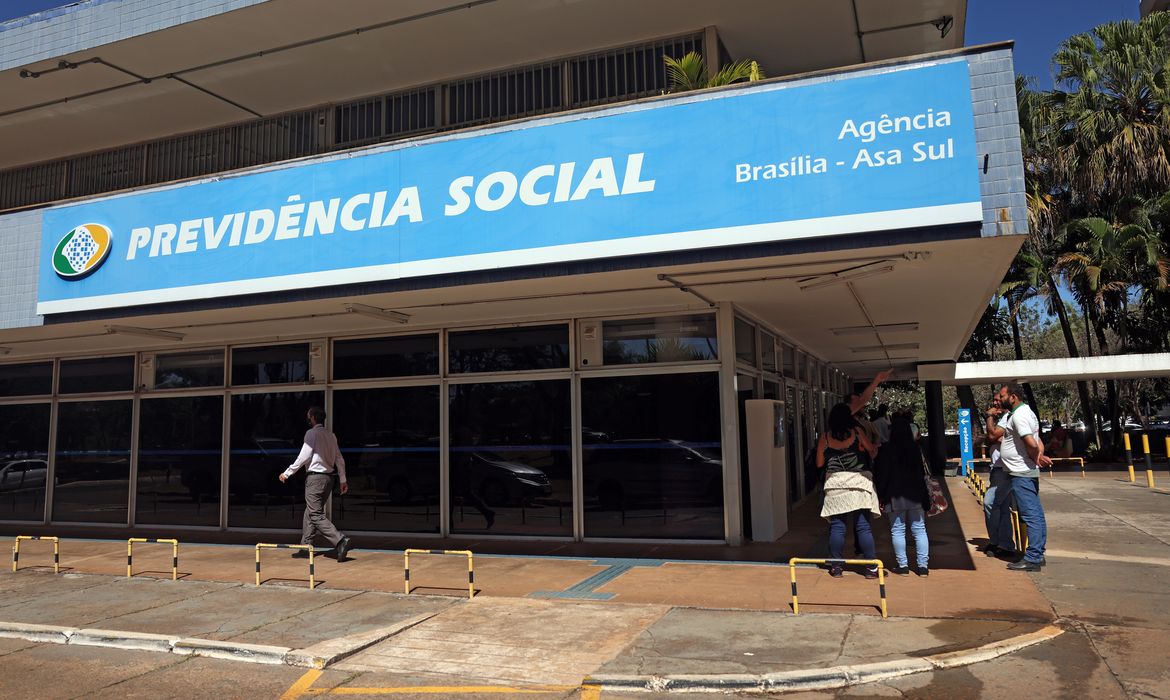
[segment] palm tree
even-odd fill
[[[1153,13],[1139,22],[1125,21],[1100,25],[1091,32],[1074,36],[1065,41],[1054,56],[1057,84],[1068,89],[1056,88],[1051,94],[1057,141],[1057,164],[1077,203],[1089,211],[1105,211],[1131,195],[1148,196],[1164,192],[1170,183],[1170,90],[1167,66],[1170,58],[1170,13]]]
[[[663,57],[671,87],[669,92],[682,92],[712,87],[718,87],[740,82],[761,80],[765,77],[757,62],[753,60],[742,60],[725,66],[713,76],[709,76],[707,67],[701,54],[691,51],[678,60],[668,55]]]
[[[1017,100],[1021,130],[1021,143],[1025,169],[1025,183],[1029,222],[1029,234],[999,292],[1016,305],[1013,314],[1013,329],[1018,337],[1017,313],[1024,301],[1034,296],[1046,299],[1048,314],[1057,316],[1069,357],[1080,357],[1054,267],[1056,259],[1065,243],[1061,231],[1068,212],[1068,188],[1061,180],[1062,167],[1056,139],[1059,133],[1053,111],[1053,104],[1046,94],[1033,91],[1027,79],[1021,76],[1016,79]],[[1077,386],[1087,441],[1096,444],[1096,423],[1087,381],[1077,381]],[[1022,349],[1017,349],[1017,359],[1022,359]]]

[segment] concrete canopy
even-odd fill
[[[268,0],[245,8],[85,48],[66,55],[45,56],[22,65],[0,65],[0,126],[6,134],[0,169],[249,120],[434,82],[715,27],[732,57],[758,59],[768,75],[777,76],[962,47],[967,0],[886,0],[880,3],[833,0],[807,2],[684,0],[482,0],[465,4],[430,0],[319,2],[315,0]],[[117,14],[120,3],[82,3],[69,11]],[[0,27],[3,41],[17,43],[31,26]],[[948,16],[954,19],[945,36],[929,22]],[[20,77],[23,70],[52,72],[33,79]],[[74,70],[54,70],[61,59],[78,65]],[[154,78],[147,84],[132,75]],[[97,57],[105,63],[82,63]]]
[[[11,350],[8,360],[59,354],[65,342],[88,354],[174,347],[174,342],[106,333],[106,324],[119,323],[183,334],[183,345],[279,341],[316,335],[404,332],[454,325],[515,323],[611,315],[711,310],[709,302],[730,302],[745,314],[781,331],[789,341],[858,378],[893,365],[901,378],[912,378],[921,362],[956,359],[1021,242],[1018,236],[980,238],[976,231],[968,238],[890,244],[886,234],[822,239],[801,251],[763,255],[764,251],[724,249],[723,260],[671,265],[628,259],[626,268],[577,274],[527,276],[520,271],[507,280],[412,289],[403,283],[385,291],[323,290],[318,298],[264,300],[241,296],[238,307],[204,308],[187,307],[122,309],[115,314],[5,331],[3,345]],[[345,312],[344,305],[356,302],[408,314],[405,325],[391,324]],[[682,292],[670,279],[692,291]]]
[[[945,384],[958,385],[984,384],[1017,381],[1070,381],[1170,376],[1170,353],[1155,353],[1069,358],[953,363],[923,364],[918,366],[918,378],[922,381],[940,381]]]

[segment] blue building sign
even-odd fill
[[[973,443],[974,439],[971,409],[961,407],[958,411],[958,426],[960,449],[960,464],[959,475],[966,475],[974,456],[974,448]]]
[[[505,267],[904,228],[982,221],[968,64],[958,59],[812,83],[770,83],[743,89],[688,95],[398,143],[384,147],[52,208],[43,214],[38,313],[55,313],[364,282]]]

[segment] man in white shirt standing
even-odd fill
[[[282,483],[307,464],[307,474],[305,488],[305,499],[306,505],[303,522],[302,544],[312,545],[315,533],[322,535],[335,547],[337,561],[343,561],[351,546],[349,537],[339,532],[324,513],[325,504],[332,489],[332,481],[335,467],[340,483],[340,493],[345,494],[348,490],[344,460],[339,449],[336,436],[323,426],[327,414],[322,408],[314,406],[308,409],[307,418],[311,427],[305,434],[304,443],[296,459],[279,477]],[[294,557],[308,557],[304,550],[293,553]]]
[[[1011,489],[1016,500],[1020,518],[1027,527],[1028,545],[1023,558],[1008,565],[1008,569],[1022,571],[1039,571],[1045,563],[1044,555],[1046,543],[1046,522],[1039,496],[1040,468],[1051,465],[1051,459],[1044,455],[1038,418],[1034,412],[1023,400],[1025,392],[1017,383],[1003,385],[996,396],[1003,408],[1008,411],[1000,451],[1003,468],[1012,481]]]

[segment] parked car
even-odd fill
[[[47,462],[42,459],[22,459],[7,462],[0,469],[0,491],[13,491],[34,488],[44,488],[47,475]]]
[[[603,444],[586,445],[584,475],[586,497],[607,510],[638,506],[693,505],[710,505],[722,502],[723,467],[721,459],[680,439],[625,439]]]
[[[232,448],[230,457],[229,478],[229,491],[239,502],[249,502],[257,493],[283,494],[296,485],[282,485],[278,480],[279,474],[294,460],[300,449],[300,444],[285,438],[255,437],[248,448]],[[220,480],[220,462],[216,459],[209,461],[190,462],[184,465],[181,475],[181,482],[195,500],[201,495],[218,495]]]
[[[552,496],[552,486],[547,473],[541,469],[501,455],[486,448],[453,449],[451,457],[451,482],[453,495],[459,497],[469,492],[477,495],[488,505],[494,507],[518,504]],[[420,501],[437,502],[439,494],[439,452],[437,439],[423,439],[416,440],[395,440],[394,446],[366,445],[356,473],[374,476],[377,491],[386,495],[391,504],[402,505]]]

